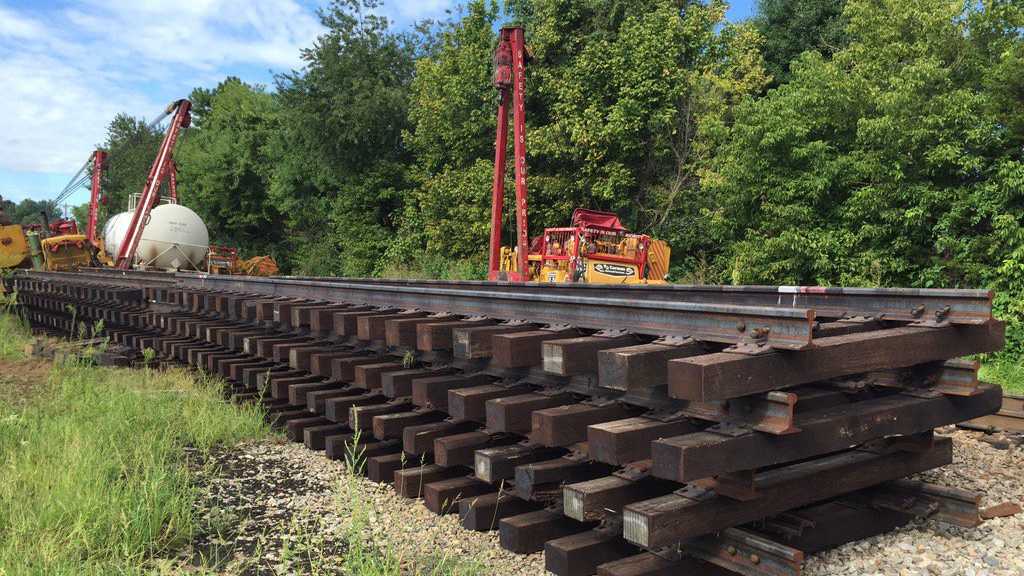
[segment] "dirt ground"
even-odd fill
[[[10,361],[0,360],[0,403],[17,406],[32,398],[47,380],[51,370],[50,360],[31,358],[22,360]]]

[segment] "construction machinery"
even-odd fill
[[[0,197],[0,269],[7,269],[25,266],[29,265],[30,251],[24,228],[19,224],[13,223],[3,210],[3,201]]]
[[[616,214],[576,208],[569,227],[546,228],[541,236],[531,239],[528,234],[528,204],[525,112],[525,66],[529,59],[522,27],[506,27],[501,29],[495,56],[494,86],[499,90],[495,162],[492,186],[492,205],[488,276],[490,280],[521,282],[578,283],[665,283],[671,250],[665,242],[646,235],[628,232]],[[515,247],[502,246],[501,242],[507,161],[509,106],[512,107],[516,234]]]
[[[48,235],[39,239],[39,252],[41,257],[34,258],[33,267],[40,268],[51,271],[65,271],[87,266],[97,262],[101,262],[104,256],[95,233],[103,170],[107,155],[103,150],[95,150],[57,197],[57,202],[68,197],[86,182],[90,183],[91,196],[90,200],[89,221],[85,234],[80,233],[77,222],[73,219],[65,217],[49,223],[46,213],[42,214],[44,225],[41,232]]]
[[[268,255],[256,256],[246,259],[239,258],[239,249],[234,247],[215,245],[211,245],[207,261],[207,272],[211,274],[226,275],[259,276],[267,277],[279,274],[279,268],[273,257]]]

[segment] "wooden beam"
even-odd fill
[[[575,458],[563,457],[520,465],[515,468],[515,484],[518,495],[524,499],[549,501],[554,500],[561,496],[561,488],[562,484],[578,482],[607,475],[614,470],[608,465]]]
[[[644,417],[636,417],[587,426],[587,442],[590,456],[596,460],[615,465],[623,465],[651,458],[651,442],[660,438],[690,433],[700,429],[686,418],[667,422]]]
[[[602,350],[598,352],[598,382],[600,387],[628,392],[642,392],[654,388],[663,388],[667,386],[667,360],[707,353],[707,348],[703,343],[691,342],[681,345],[668,345],[652,343]]]
[[[874,439],[897,435],[911,435],[997,411],[1002,399],[1002,391],[998,386],[980,385],[981,394],[965,397],[894,395],[860,401],[837,408],[829,408],[800,415],[796,424],[802,429],[800,433],[779,437],[751,431],[736,435],[715,433],[716,428],[657,440],[652,443],[653,475],[682,483],[734,472],[800,460],[845,449]]]
[[[324,405],[324,416],[329,420],[337,423],[348,424],[349,410],[352,406],[380,403],[386,399],[382,396],[375,393],[367,393],[354,396],[346,396],[326,399]]]
[[[591,576],[595,574],[599,565],[614,561],[637,554],[639,550],[624,540],[619,533],[611,530],[603,530],[595,529],[551,540],[544,544],[545,569],[557,576]]]
[[[543,361],[542,352],[542,342],[578,335],[580,331],[573,329],[547,330],[542,329],[506,334],[497,334],[492,337],[492,365],[502,368],[526,368],[537,365],[541,365]]]
[[[467,328],[492,325],[497,322],[492,319],[478,319],[474,320],[448,321],[426,323],[417,325],[416,344],[417,349],[424,352],[433,352],[451,350],[453,346],[453,330]]]
[[[452,315],[432,315],[430,316],[390,320],[385,321],[385,342],[387,346],[410,349],[415,349],[417,342],[417,330],[419,325],[454,320],[456,317]]]
[[[544,394],[529,393],[521,395],[493,399],[486,402],[486,427],[495,432],[526,434],[532,429],[532,413],[536,410],[572,403],[574,399],[571,394],[565,393],[548,395]]]
[[[459,501],[459,509],[460,517],[463,528],[475,531],[489,531],[497,529],[501,519],[538,510],[540,505],[519,498],[507,492],[493,492],[490,493],[463,499]]]
[[[381,358],[377,356],[357,356],[353,357],[348,357],[336,358],[331,361],[331,369],[330,376],[332,380],[343,382],[350,382],[354,381],[355,375],[355,368],[359,365],[381,363]]]
[[[679,488],[678,484],[648,477],[634,480],[618,476],[606,476],[590,480],[564,485],[563,490],[563,513],[568,517],[581,521],[594,521],[602,519],[610,514],[619,514],[624,506],[634,502],[669,493]]]
[[[495,325],[453,329],[454,351],[454,357],[462,359],[478,359],[491,357],[492,351],[492,337],[496,335],[517,332],[521,332],[535,329],[535,325],[529,324],[499,324]]]
[[[597,567],[597,576],[734,576],[735,572],[723,569],[695,558],[685,556],[679,559],[670,559],[648,552],[639,554],[603,564]]]
[[[526,385],[517,385],[509,386],[498,384],[489,384],[485,385],[449,390],[448,395],[448,412],[454,420],[466,420],[480,422],[486,422],[486,402],[492,399],[525,394],[531,392],[532,388]]]
[[[326,437],[344,434],[351,430],[346,425],[330,423],[316,426],[308,427],[303,430],[303,440],[306,447],[311,450],[318,451],[326,449]]]
[[[362,316],[357,319],[357,338],[362,341],[384,341],[386,337],[386,330],[385,323],[388,321],[424,317],[428,315],[428,312],[420,311],[413,311],[409,312],[402,312],[391,314],[385,314],[366,316]]]
[[[602,350],[635,345],[639,343],[636,337],[631,335],[609,337],[601,336],[589,336],[547,341],[543,343],[543,366],[545,372],[567,377],[598,372],[598,352]]]
[[[785,388],[807,383],[878,370],[887,370],[1003,349],[1005,323],[993,320],[983,325],[955,325],[936,328],[912,326],[815,339],[814,346],[805,350],[748,355],[726,352],[679,359],[669,361],[669,396],[694,401],[711,401],[722,400]]]
[[[394,486],[397,493],[406,498],[420,498],[423,494],[423,489],[427,484],[454,477],[464,476],[469,472],[464,468],[448,468],[439,466],[435,464],[420,466],[394,471]]]
[[[530,434],[531,441],[547,446],[566,446],[585,441],[587,436],[587,426],[604,422],[619,420],[637,415],[641,409],[614,402],[603,404],[572,404],[539,410],[532,413],[532,430]]]
[[[418,456],[428,454],[433,450],[436,440],[442,437],[470,432],[477,428],[478,424],[470,422],[462,422],[445,421],[418,425],[409,427],[403,430],[403,447],[407,453]],[[453,463],[447,463],[437,462],[442,465],[456,465]],[[463,464],[471,467],[473,461]]]
[[[432,408],[446,411],[448,404],[448,394],[451,389],[465,388],[487,384],[493,381],[493,377],[482,373],[468,375],[456,374],[445,376],[435,376],[412,379],[412,399],[414,404],[426,408]]]
[[[407,412],[413,410],[413,405],[406,401],[400,399],[396,399],[386,402],[377,404],[357,405],[351,406],[348,424],[351,429],[365,432],[372,433],[373,427],[373,419],[378,416],[390,414]]]
[[[397,371],[403,368],[402,364],[397,362],[381,362],[379,363],[356,365],[354,371],[354,386],[359,388],[368,389],[376,389],[381,388],[381,380],[382,373],[390,371]]]
[[[431,483],[426,485],[423,492],[424,502],[427,509],[439,515],[445,515],[459,511],[460,502],[464,499],[491,493],[495,493],[495,488],[489,484],[469,476],[462,476]]]
[[[342,387],[338,384],[334,382],[334,387],[330,389],[326,389],[307,393],[306,397],[308,410],[313,413],[322,414],[325,412],[325,402],[331,398],[337,398],[349,396],[355,396],[363,394],[366,391],[355,389]]]
[[[952,441],[948,438],[938,438],[930,449],[919,452],[895,452],[883,454],[853,450],[756,474],[754,483],[759,497],[751,501],[736,500],[693,487],[682,494],[676,493],[628,505],[623,511],[624,535],[627,540],[648,549],[662,547],[752,521],[795,508],[952,463]]]
[[[335,336],[341,339],[346,339],[356,337],[358,333],[358,319],[365,316],[392,314],[399,311],[395,309],[381,308],[379,309],[369,308],[371,309],[351,310],[333,313],[333,332]]]
[[[544,549],[544,545],[547,541],[585,531],[591,528],[593,524],[584,524],[547,510],[541,510],[514,516],[506,517],[499,522],[499,541],[502,548],[518,554],[526,554],[538,552]]]
[[[436,411],[415,410],[411,411],[379,415],[373,418],[373,434],[375,438],[381,440],[402,438],[403,432],[406,428],[441,421],[446,417],[444,413]]]
[[[515,437],[504,435],[495,435],[478,431],[472,431],[434,438],[433,451],[436,463],[443,466],[474,466],[475,451],[500,446],[505,446],[519,442]]]
[[[519,444],[475,450],[474,458],[474,469],[476,477],[486,482],[494,483],[506,479],[514,478],[516,466],[518,466],[559,457],[565,454],[565,449],[523,445]]]
[[[417,378],[448,375],[456,373],[456,369],[447,367],[434,369],[420,368],[394,371],[381,374],[381,387],[384,394],[389,397],[403,397],[412,395],[412,381]]]

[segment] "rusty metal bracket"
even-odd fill
[[[738,437],[753,433],[752,429],[748,427],[731,423],[723,423],[707,428],[704,432],[709,432],[723,436],[730,437]]]
[[[695,341],[693,338],[681,336],[666,336],[656,339],[650,343],[654,344],[677,347],[681,346],[692,345]]]
[[[693,484],[689,484],[675,491],[674,494],[695,501],[704,501],[715,497],[714,492],[710,490]]]
[[[625,480],[634,481],[638,481],[649,476],[652,465],[652,460],[648,459],[627,464],[620,469],[615,471],[612,475]]]
[[[962,527],[976,527],[983,522],[979,508],[982,497],[982,493],[942,486],[924,482],[904,479],[887,483],[870,491],[863,497],[865,502],[875,507],[884,508],[919,516],[931,517],[936,520]]]
[[[604,407],[614,405],[620,403],[620,399],[613,397],[593,397],[582,401],[580,404],[596,407]]]
[[[605,329],[598,331],[591,335],[597,337],[602,337],[611,338],[625,336],[632,334],[634,332],[624,329]]]
[[[771,540],[749,531],[737,528],[731,528],[721,532],[716,536],[702,536],[683,545],[684,551],[695,557],[731,571],[749,576],[800,576],[806,555],[802,551]]]
[[[724,352],[728,352],[747,355],[759,355],[772,352],[773,348],[768,343],[768,335],[770,332],[770,328],[764,327],[754,329],[754,334],[747,333],[740,341],[735,344],[724,349]]]

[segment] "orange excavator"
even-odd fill
[[[525,66],[529,59],[521,26],[501,28],[495,58],[494,84],[499,92],[494,174],[492,184],[492,206],[488,277],[492,280],[520,282],[645,284],[666,282],[671,248],[664,241],[628,231],[616,214],[579,208],[574,211],[569,227],[545,228],[543,235],[531,239],[528,234],[528,207],[525,108]],[[501,246],[507,160],[509,109],[511,105],[513,120],[513,145],[515,192],[516,246]]]

